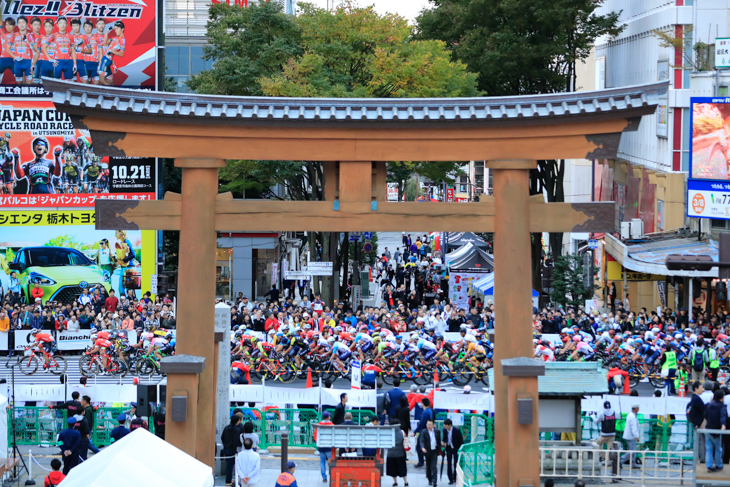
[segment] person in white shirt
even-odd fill
[[[632,404],[632,410],[627,416],[623,435],[623,439],[627,442],[627,450],[629,451],[636,450],[636,444],[640,437],[639,423],[638,422],[637,414],[639,410],[639,403]],[[636,460],[636,455],[627,453],[621,456],[621,464],[630,463],[630,468],[640,468]]]
[[[261,467],[259,454],[253,450],[253,441],[249,438],[245,438],[243,444],[244,448],[241,452],[237,454],[235,464],[236,476],[238,480],[238,487],[258,487],[260,481]]]
[[[85,306],[91,303],[91,297],[89,294],[88,289],[84,288],[82,294],[79,298],[79,303],[83,306]]]

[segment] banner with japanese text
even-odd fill
[[[103,296],[114,289],[118,297],[125,293],[139,298],[150,289],[151,279],[156,267],[156,253],[155,230],[131,231],[95,230],[95,214],[94,210],[68,211],[0,211],[0,285],[5,292],[11,291],[19,294],[21,301],[30,302],[40,295],[43,305],[50,301],[64,304],[73,303],[85,292],[93,293],[97,288]]]
[[[157,77],[156,73],[157,3],[143,0],[99,0],[87,1],[65,0],[6,0],[1,3],[2,15],[2,51],[0,55],[0,96],[13,97],[49,97],[50,93],[44,90],[41,77],[70,80],[78,82],[143,89],[155,89]]]
[[[42,208],[65,207],[93,207],[96,199],[123,199],[146,200],[155,199],[157,180],[157,167],[155,158],[118,158],[100,157],[95,154],[93,142],[87,130],[75,130],[68,115],[57,111],[51,101],[7,100],[0,102],[0,167],[2,171],[2,186],[0,190],[0,209],[25,207]]]

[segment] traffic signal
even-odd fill
[[[727,285],[722,281],[718,281],[715,286],[715,296],[718,301],[727,301]]]
[[[718,264],[708,255],[693,255],[671,254],[667,256],[665,263],[668,270],[688,270],[709,271]]]

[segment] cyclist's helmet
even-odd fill
[[[64,137],[64,142],[70,142],[71,140],[71,136],[67,135],[65,136]]]
[[[33,329],[31,333],[32,336],[36,336],[38,334],[39,330],[37,329]]]
[[[165,339],[167,340],[171,340],[173,338],[173,334],[172,333],[168,333],[165,335]]]
[[[383,339],[387,337],[387,332],[383,330],[383,331],[380,332],[381,339],[382,337]]]
[[[96,341],[98,337],[98,335],[96,334],[92,334],[91,336],[91,340],[94,341]]]
[[[304,330],[308,331],[312,329],[311,325],[307,324],[306,323],[303,327]]]
[[[575,342],[580,342],[581,340],[581,336],[579,335],[575,335],[577,336],[574,336],[572,340]]]
[[[241,338],[243,335],[243,333],[239,331],[236,331],[234,336],[236,337],[234,338]],[[169,335],[171,337],[171,334],[166,335],[166,339]]]

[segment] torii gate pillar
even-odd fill
[[[166,440],[176,446],[186,445],[189,450],[185,452],[213,468],[215,453],[216,410],[215,403],[217,385],[215,345],[215,250],[217,246],[215,225],[216,199],[218,192],[218,167],[225,167],[225,159],[175,159],[175,167],[182,167],[182,190],[178,281],[183,286],[178,286],[176,315],[177,321],[176,351],[178,355],[188,355],[205,358],[205,365],[197,380],[197,391],[187,391],[196,384],[190,381],[189,374],[168,374],[166,424],[173,426],[167,428]],[[172,396],[181,395],[188,396],[187,407],[187,417],[184,423],[173,422]]]
[[[514,487],[531,485],[536,487],[540,486],[539,467],[539,437],[537,377],[523,377],[518,380],[519,386],[508,389],[508,378],[502,374],[501,360],[519,357],[533,357],[531,322],[532,273],[531,269],[529,171],[537,166],[535,160],[515,160],[511,161],[488,161],[487,166],[493,173],[494,200],[495,206],[494,262],[495,284],[495,334],[500,346],[495,346],[494,365],[495,422],[495,467],[496,485]],[[532,399],[532,424],[518,424],[517,399]]]

